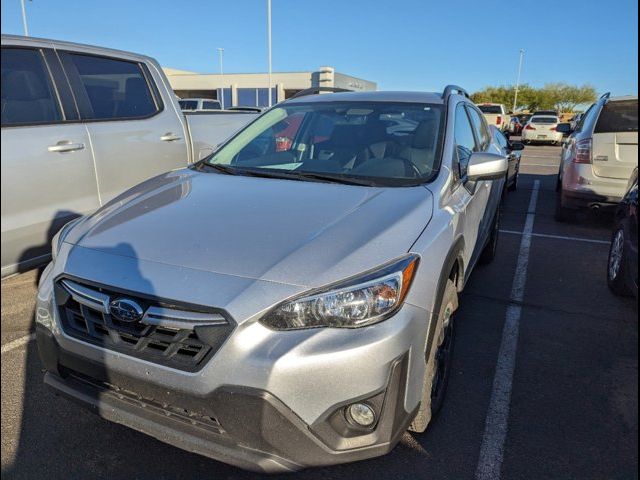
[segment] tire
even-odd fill
[[[562,204],[562,185],[560,180],[558,180],[558,184],[556,188],[557,194],[556,193],[555,214],[555,221],[563,223],[568,223],[574,219],[574,213],[571,209],[565,208]]]
[[[497,248],[499,236],[500,222],[500,209],[498,209],[495,215],[492,225],[492,229],[490,237],[487,244],[484,249],[479,258],[479,262],[484,265],[491,263],[495,258],[497,252]]]
[[[454,314],[458,307],[458,296],[457,289],[453,281],[448,280],[446,285],[438,317],[433,320],[437,321],[431,348],[429,354],[429,358],[425,358],[426,365],[423,383],[422,397],[418,411],[408,429],[413,432],[420,433],[424,432],[440,411],[442,407],[450,374],[450,370],[455,336],[455,329]]]
[[[615,294],[619,296],[632,296],[633,292],[627,281],[629,277],[626,247],[626,233],[622,224],[618,224],[613,234],[609,254],[607,265],[607,280],[610,290]]]
[[[508,188],[509,191],[512,192],[516,192],[518,189],[519,175],[519,171],[516,171],[515,178],[513,182]]]

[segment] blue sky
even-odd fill
[[[333,65],[338,71],[378,82],[380,89],[439,90],[447,83],[457,83],[473,91],[488,85],[515,83],[519,48],[526,50],[522,81],[537,86],[550,82],[591,83],[599,92],[610,91],[614,94],[638,93],[638,4],[635,0],[581,1],[530,0],[509,2],[461,0],[455,2],[438,0],[273,0],[273,71],[315,70],[322,65]],[[91,0],[27,0],[30,35],[94,44],[144,53],[157,58],[162,65],[201,72],[218,72],[217,47],[225,47],[225,72],[266,72],[266,0]],[[1,0],[1,33],[22,33],[20,0]]]

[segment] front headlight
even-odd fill
[[[51,244],[52,260],[56,261],[55,260],[59,251],[60,247],[66,236],[72,227],[81,220],[82,216],[77,218],[67,223],[56,233],[52,239]]]
[[[419,257],[413,253],[396,261],[359,276],[304,295],[304,296],[282,303],[266,314],[260,321],[269,328],[280,330],[289,330],[321,327],[352,328],[364,327],[385,320],[397,312],[402,305],[407,294],[417,268]]]

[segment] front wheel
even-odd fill
[[[627,264],[625,244],[625,233],[623,225],[619,224],[614,233],[611,244],[608,261],[607,275],[608,285],[612,292],[620,296],[631,296],[633,293],[627,282],[628,273],[627,270],[628,266]]]
[[[493,219],[491,234],[488,242],[481,254],[479,261],[480,263],[485,265],[490,263],[494,260],[497,253],[497,249],[499,236],[500,224],[500,208],[496,212],[494,220]]]
[[[508,188],[510,192],[514,192],[518,190],[519,175],[519,171],[516,171],[514,180],[512,184]]]
[[[422,397],[418,411],[408,429],[413,432],[420,433],[425,431],[433,418],[438,414],[442,407],[449,378],[453,351],[455,332],[454,314],[458,307],[458,298],[457,289],[453,281],[448,280],[446,286],[438,316],[432,320],[437,322],[431,346],[427,359],[425,351],[426,366],[423,381]]]

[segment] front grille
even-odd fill
[[[177,406],[159,402],[155,400],[144,397],[133,391],[127,390],[107,382],[100,381],[75,371],[64,368],[64,373],[76,380],[100,391],[114,396],[120,400],[138,408],[142,408],[175,420],[188,425],[199,428],[218,435],[226,435],[227,433],[218,420],[214,416],[203,414]]]
[[[183,308],[172,303],[163,303],[138,295],[125,293],[101,286],[89,285],[73,280],[61,280],[56,283],[55,295],[63,331],[71,337],[155,363],[187,371],[195,371],[201,368],[206,362],[219,348],[233,330],[231,322],[217,314],[221,319],[213,325],[204,322],[201,326],[196,322],[184,322],[180,315],[206,315],[206,312]],[[143,321],[127,322],[120,320],[110,313],[108,306],[110,300],[123,298],[123,297],[136,302],[146,313]],[[158,316],[149,314],[153,311],[162,311],[165,322],[151,321]],[[143,323],[149,317],[149,322]]]

